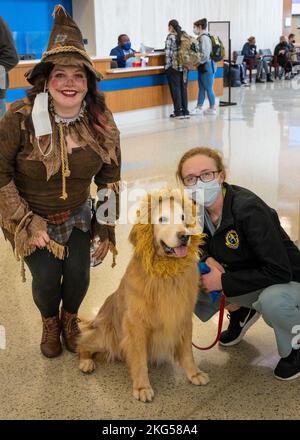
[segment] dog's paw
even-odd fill
[[[154,394],[154,392],[150,385],[149,387],[139,388],[134,388],[133,391],[133,395],[136,399],[145,403],[147,402],[151,402],[153,400]]]
[[[79,364],[79,368],[82,372],[87,373],[92,373],[95,369],[95,364],[93,360],[91,359],[81,359]]]
[[[206,385],[210,380],[208,374],[204,372],[200,371],[197,372],[197,373],[193,375],[189,378],[191,382],[195,385],[199,386],[200,385]]]

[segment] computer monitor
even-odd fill
[[[242,64],[244,60],[244,56],[242,55],[238,55],[236,59],[236,64],[238,65]]]
[[[154,51],[154,47],[147,46],[142,43],[141,42],[140,51],[142,53],[152,53]]]

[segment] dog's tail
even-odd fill
[[[82,332],[83,332],[89,329],[93,328],[93,323],[94,319],[87,319],[80,317],[79,320],[79,327]]]
[[[95,319],[88,321],[83,320],[80,324],[81,332],[77,342],[77,351],[82,352],[87,351],[93,353],[103,353],[108,361],[110,361],[121,358],[118,333],[115,327],[114,322],[113,295],[112,295],[106,299],[106,300]]]
[[[90,322],[82,323],[80,324],[80,328],[81,332],[78,338],[77,343],[77,350],[78,352],[83,351],[96,352],[100,351],[97,342],[97,332],[95,328],[93,328],[93,321],[88,321]]]

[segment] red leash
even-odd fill
[[[222,292],[221,295],[221,301],[219,314],[219,318],[218,327],[217,336],[215,340],[210,346],[203,348],[200,347],[193,343],[192,342],[193,347],[194,347],[199,350],[208,350],[214,347],[218,342],[219,341],[222,330],[223,320],[224,316],[225,304],[225,296]]]

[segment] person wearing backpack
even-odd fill
[[[213,46],[211,38],[207,31],[207,18],[202,19],[194,22],[194,33],[197,35],[200,46],[200,50],[202,54],[202,60],[198,67],[198,79],[199,91],[197,105],[191,112],[191,116],[195,116],[204,114],[209,115],[216,115],[215,101],[216,102],[214,90],[214,79],[217,69],[217,63],[211,57]],[[203,112],[203,107],[206,93],[209,101],[209,108]]]
[[[165,46],[165,54],[166,60],[165,69],[172,99],[174,107],[174,112],[169,116],[178,119],[189,119],[187,86],[188,84],[187,71],[183,66],[179,55],[181,42],[181,38],[184,32],[178,22],[179,21],[173,19],[169,21],[168,26],[169,33],[166,39]]]

